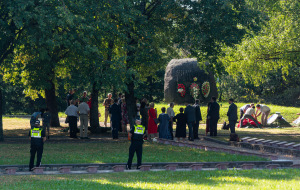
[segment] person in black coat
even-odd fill
[[[216,101],[216,97],[212,96],[214,97],[211,98],[212,102],[210,105],[210,107],[208,113],[209,125],[210,132],[210,136],[217,136],[217,124],[220,117],[219,114],[220,107],[218,103]]]
[[[193,127],[194,127],[196,120],[195,108],[189,104],[188,104],[186,108],[185,109],[184,113],[186,117],[187,124],[189,129],[189,139],[190,141],[194,141]]]
[[[175,136],[180,142],[180,139],[181,137],[183,141],[186,137],[186,117],[183,112],[184,110],[185,109],[181,108],[179,109],[180,113],[178,114],[174,117],[173,116],[173,121],[176,122],[176,131]]]
[[[115,99],[114,102],[114,104],[110,106],[109,113],[111,114],[112,128],[112,135],[113,139],[118,139],[118,132],[120,127],[120,123],[121,119],[122,119],[120,106],[117,104],[118,100],[119,99]]]
[[[194,106],[195,108],[195,115],[196,119],[195,117],[196,121],[195,124],[193,128],[193,131],[194,139],[199,139],[198,134],[199,126],[199,122],[203,120],[202,119],[199,103],[199,102],[198,98],[195,102]]]
[[[231,131],[231,133],[235,133],[235,126],[238,118],[237,113],[237,106],[233,103],[234,101],[233,99],[229,99],[229,104],[230,104],[227,114],[229,122],[229,126]]]

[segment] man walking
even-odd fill
[[[229,104],[230,104],[227,114],[229,122],[229,127],[231,131],[231,133],[235,133],[235,126],[238,118],[237,115],[237,107],[234,103],[234,100],[233,99],[229,99]]]
[[[201,111],[200,109],[199,100],[197,99],[196,98],[194,106],[195,110],[195,117],[196,121],[194,127],[193,126],[193,131],[194,139],[199,139],[198,134],[199,126],[199,122],[202,121]]]
[[[80,118],[80,139],[90,139],[87,137],[88,125],[88,114],[90,113],[90,109],[88,105],[85,101],[83,101],[79,104],[78,109],[78,114]]]
[[[189,104],[186,107],[184,112],[186,119],[189,131],[189,139],[190,141],[194,141],[193,127],[194,127],[196,119],[195,114],[195,108]]]
[[[210,136],[217,136],[217,124],[220,117],[219,118],[219,113],[220,107],[218,103],[216,101],[216,97],[213,96],[211,99],[212,103],[211,102],[210,107],[208,113],[209,125],[210,132]]]
[[[110,106],[113,104],[112,95],[110,92],[107,96],[109,97],[105,99],[103,103],[103,105],[105,108],[105,119],[104,124],[106,128],[107,126],[107,120],[109,115],[111,121],[111,115],[109,113]],[[112,124],[111,122],[110,120],[110,124]]]
[[[120,127],[121,119],[122,119],[120,106],[117,104],[118,100],[116,98],[114,101],[114,104],[110,107],[109,112],[111,115],[112,131],[112,135],[113,139],[118,139],[118,131]]]

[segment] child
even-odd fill
[[[136,122],[136,124],[132,127],[131,128],[129,135],[130,138],[131,136],[131,144],[129,150],[129,156],[128,161],[126,167],[126,169],[131,169],[132,161],[134,154],[136,151],[137,159],[137,169],[141,169],[139,167],[141,166],[142,158],[142,151],[143,139],[145,136],[145,126],[141,125],[141,121],[137,119]]]
[[[44,143],[46,140],[45,134],[45,130],[41,128],[39,120],[36,120],[34,128],[30,130],[29,135],[29,139],[31,140],[30,155],[29,171],[32,171],[34,164],[35,155],[37,152],[37,158],[36,167],[40,167],[41,163],[42,156],[43,152],[43,147]]]
[[[49,139],[50,133],[50,126],[51,114],[49,113],[48,108],[46,108],[44,113],[42,117],[43,118],[42,122],[43,120],[43,128],[47,134],[46,137],[47,135],[47,139]]]
[[[175,122],[176,120],[176,132],[175,136],[180,142],[180,139],[181,137],[183,141],[186,137],[186,118],[183,112],[185,110],[182,107],[179,109],[180,113],[176,115],[173,119]]]

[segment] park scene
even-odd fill
[[[300,189],[300,29],[299,20],[300,2],[296,0],[130,0],[4,0],[0,2],[0,181],[0,189],[183,189]]]

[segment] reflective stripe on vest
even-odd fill
[[[41,138],[41,133],[42,129],[40,128],[35,128],[31,130],[31,137],[34,138]]]
[[[143,135],[145,131],[145,127],[142,125],[135,125],[135,129],[134,133],[137,134],[142,134]]]

